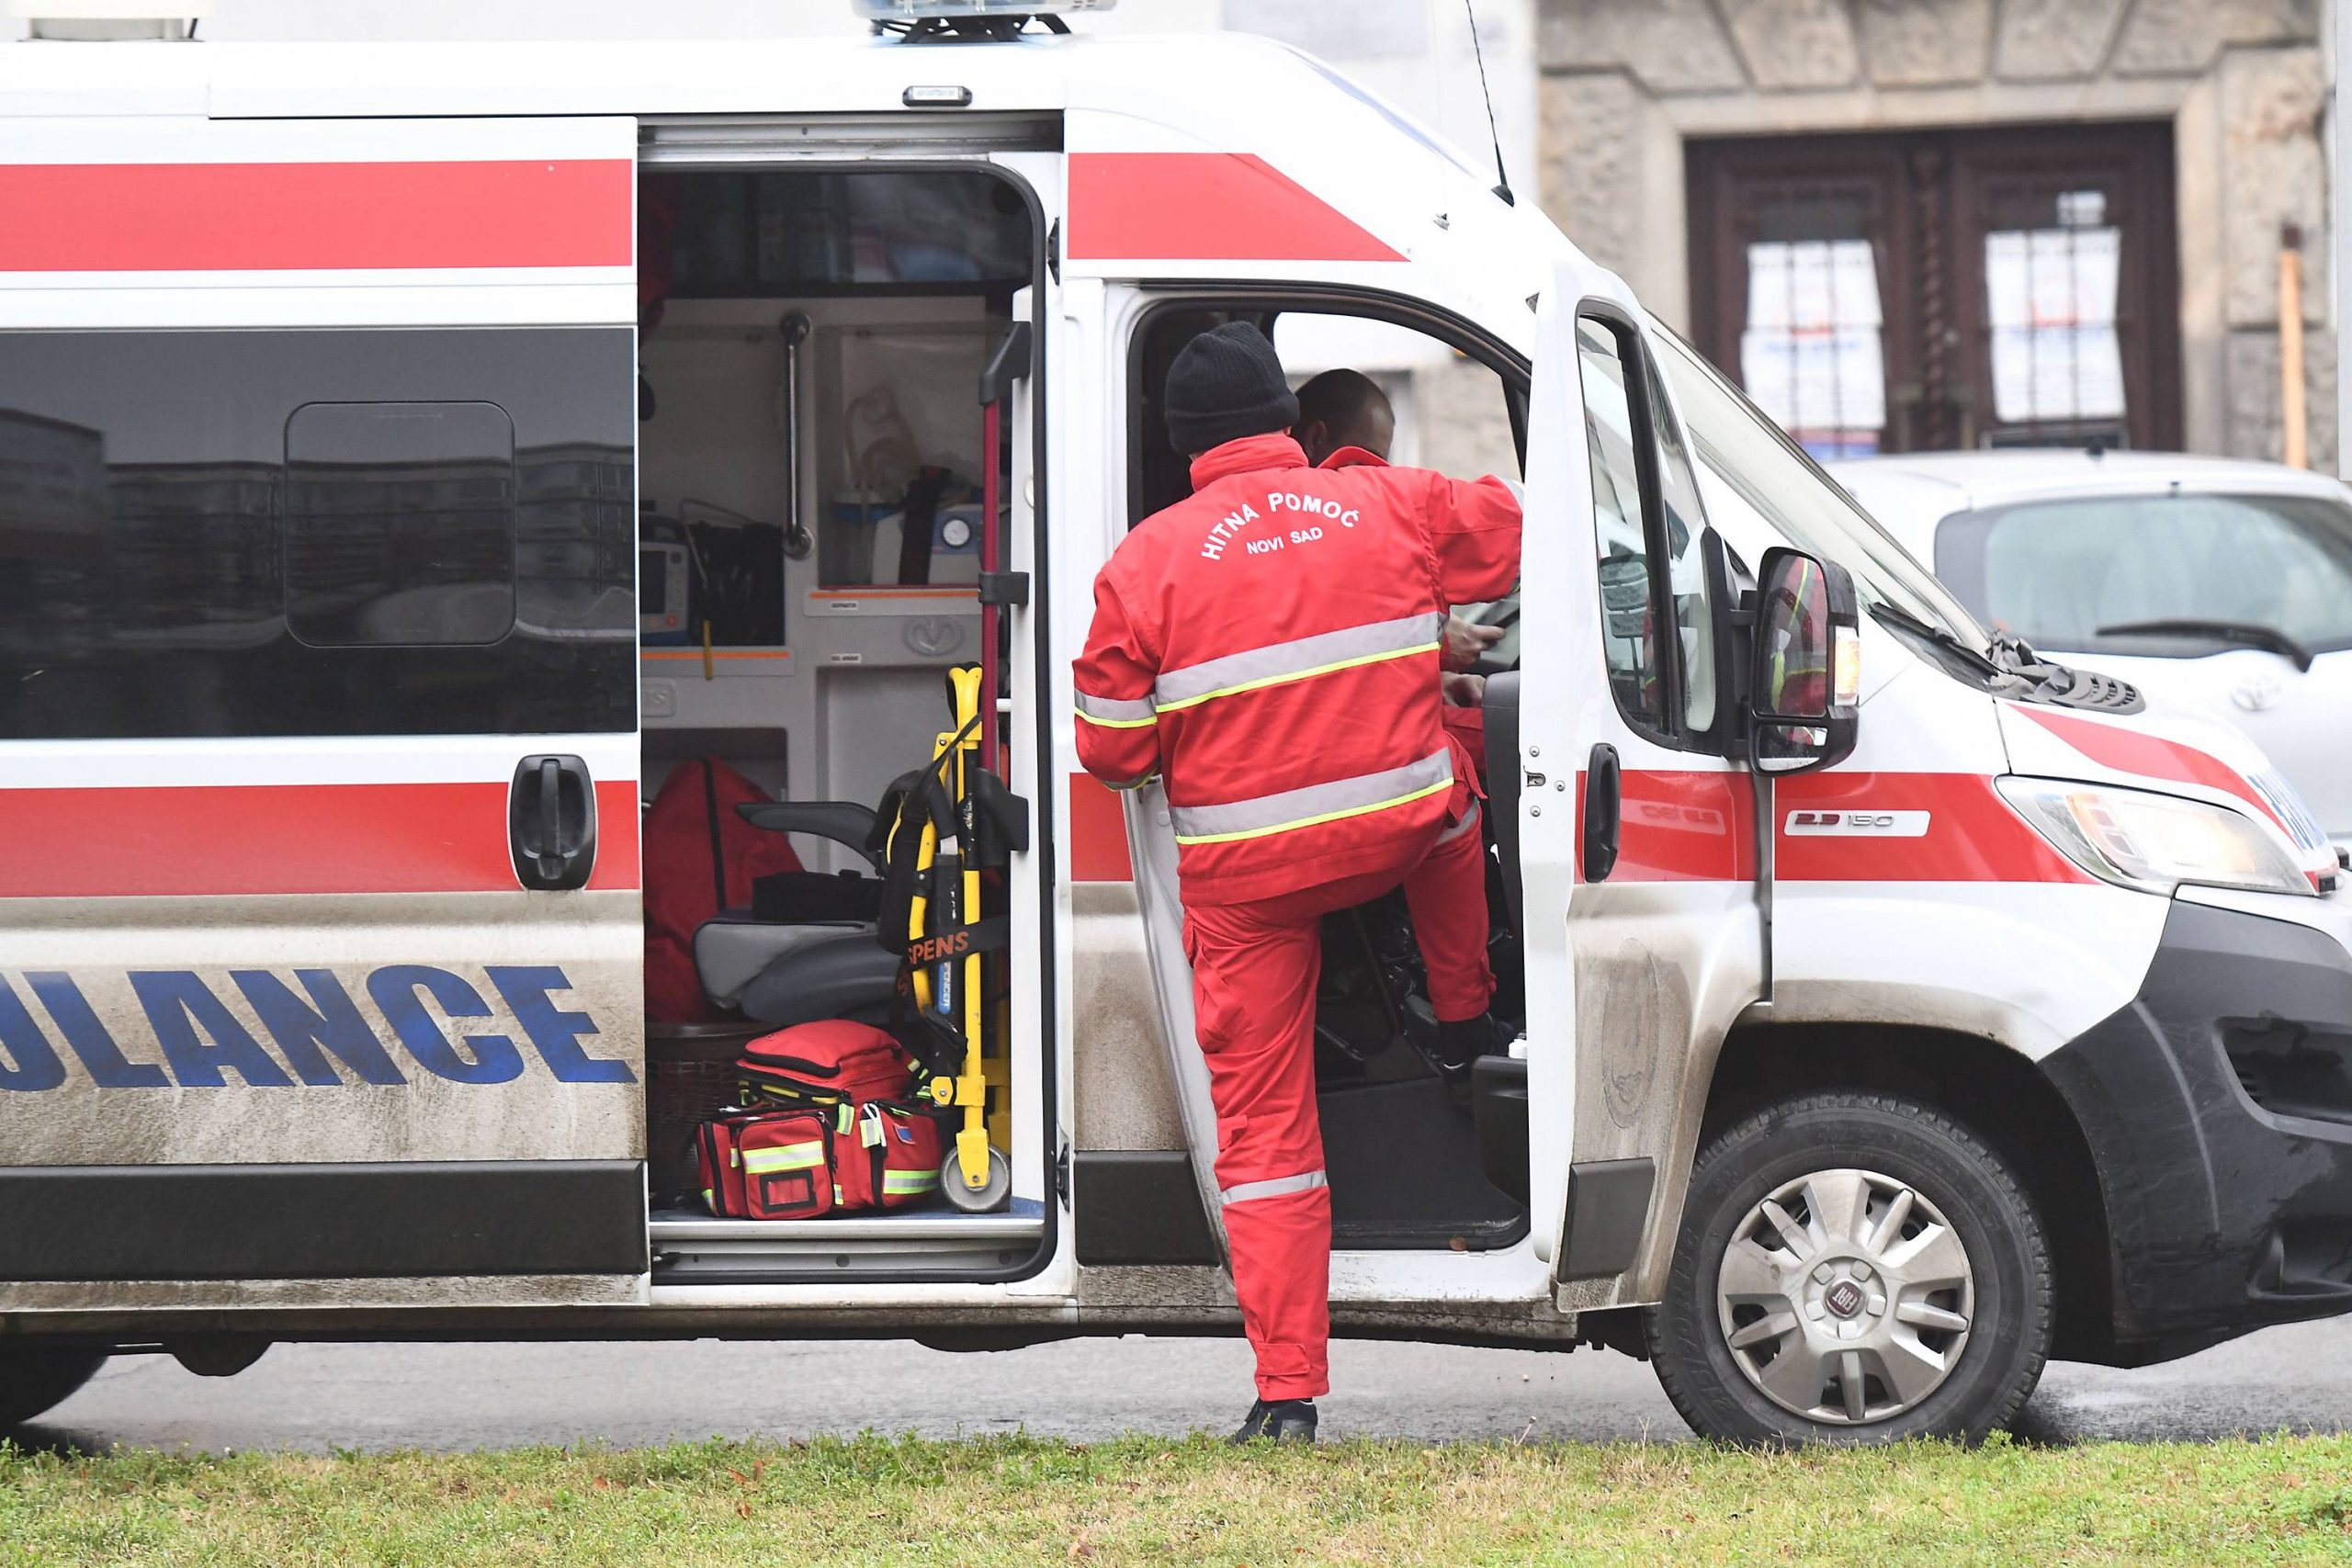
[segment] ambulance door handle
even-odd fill
[[[1581,850],[1582,880],[1596,883],[1607,880],[1618,858],[1622,813],[1621,767],[1618,755],[1613,747],[1604,742],[1594,746],[1588,761]]]
[[[509,817],[510,846],[514,872],[525,889],[555,891],[578,889],[585,885],[594,868],[595,845],[595,803],[593,781],[583,760],[575,755],[526,755],[517,765],[510,790]]]

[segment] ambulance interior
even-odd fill
[[[900,961],[875,938],[881,886],[863,815],[956,728],[949,670],[982,668],[974,734],[983,765],[1005,775],[1024,733],[1004,614],[978,603],[981,572],[1013,561],[1012,494],[1032,439],[1010,378],[1027,373],[1030,339],[1021,333],[1043,254],[1029,193],[986,168],[774,167],[645,167],[639,180],[639,637],[648,951],[648,1149],[656,1281],[732,1283],[914,1269],[972,1278],[1022,1264],[1044,1236],[1046,1072],[1017,1022],[1006,953],[989,954],[989,1143],[1007,1161],[1007,1192],[985,1213],[965,1213],[937,1198],[910,1208],[801,1223],[714,1220],[701,1201],[691,1145],[695,1124],[736,1097],[734,1060],[751,1036],[822,1018],[887,1023]],[[753,824],[736,806],[843,802],[846,808]],[[1005,373],[984,409],[982,378],[994,359]],[[991,885],[982,905],[1002,913],[1011,890]]]
[[[1410,915],[1400,889],[1325,920],[1317,1026],[1317,1093],[1337,1249],[1491,1251],[1513,1245],[1527,1233],[1524,1078],[1519,1078],[1513,1120],[1508,1079],[1489,1087],[1442,1071],[1434,1054],[1437,1029]],[[1141,322],[1131,349],[1130,526],[1189,493],[1188,457],[1170,447],[1158,402],[1170,364],[1192,336],[1228,321],[1250,320],[1271,336],[1295,388],[1324,369],[1345,367],[1367,373],[1389,399],[1396,419],[1390,459],[1470,479],[1489,473],[1518,480],[1525,445],[1526,367],[1449,321],[1396,310],[1376,316],[1311,297],[1202,297],[1167,301]],[[1514,819],[1501,801],[1481,813],[1487,849],[1488,958],[1498,982],[1490,1011],[1514,1026],[1525,1016],[1523,967],[1517,918],[1515,845],[1496,843],[1496,826]],[[1473,671],[1490,675],[1516,669],[1517,595],[1494,604],[1455,606],[1457,615],[1503,628],[1504,636]],[[1486,770],[1491,793],[1506,794],[1517,779],[1510,711],[1488,705],[1487,752],[1507,761]]]

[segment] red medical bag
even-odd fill
[[[916,1102],[913,1061],[899,1042],[880,1029],[832,1020],[795,1026],[752,1041],[738,1062],[747,1104],[703,1122],[695,1139],[700,1184],[710,1212],[721,1217],[769,1220],[818,1218],[828,1214],[903,1206],[937,1191],[944,1145],[938,1121]]]
[[[791,1026],[756,1038],[745,1045],[737,1064],[745,1102],[820,1106],[868,1100],[907,1101],[914,1094],[916,1066],[912,1055],[895,1037],[877,1027],[846,1021],[824,1021]]]

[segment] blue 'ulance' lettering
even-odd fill
[[[624,1061],[589,1057],[578,1043],[579,1037],[600,1032],[589,1014],[558,1009],[547,993],[553,989],[571,989],[570,981],[559,966],[490,967],[486,972],[556,1078],[564,1082],[634,1083],[637,1079]]]
[[[0,1045],[5,1045],[10,1061],[0,1072],[0,1090],[38,1091],[54,1089],[64,1080],[64,1068],[49,1041],[22,1001],[5,980],[0,980]]]
[[[524,1060],[511,1039],[499,1033],[463,1036],[475,1059],[468,1061],[453,1045],[418,998],[420,990],[427,992],[451,1019],[492,1016],[490,1008],[467,981],[447,971],[424,965],[396,965],[375,970],[367,982],[368,992],[411,1055],[435,1075],[459,1083],[488,1084],[509,1082],[524,1072]]]
[[[129,978],[176,1079],[181,1087],[224,1088],[223,1068],[232,1070],[251,1087],[292,1087],[292,1080],[193,972],[130,972]]]
[[[398,1085],[407,1081],[334,974],[327,969],[304,969],[294,972],[311,999],[306,1004],[285,982],[267,971],[233,971],[232,977],[302,1082],[314,1087],[338,1087],[345,1080],[327,1057],[330,1053],[368,1084]]]
[[[57,1023],[96,1084],[102,1088],[169,1088],[171,1080],[160,1065],[127,1061],[69,975],[59,972],[26,972],[25,980]]]

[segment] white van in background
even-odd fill
[[[2238,725],[2260,745],[2310,806],[2331,840],[2352,842],[2352,491],[2333,478],[2281,465],[2152,453],[2017,450],[1911,455],[1833,463],[1829,471],[1985,625],[2020,638],[2035,649],[2134,683],[2161,707]]]

